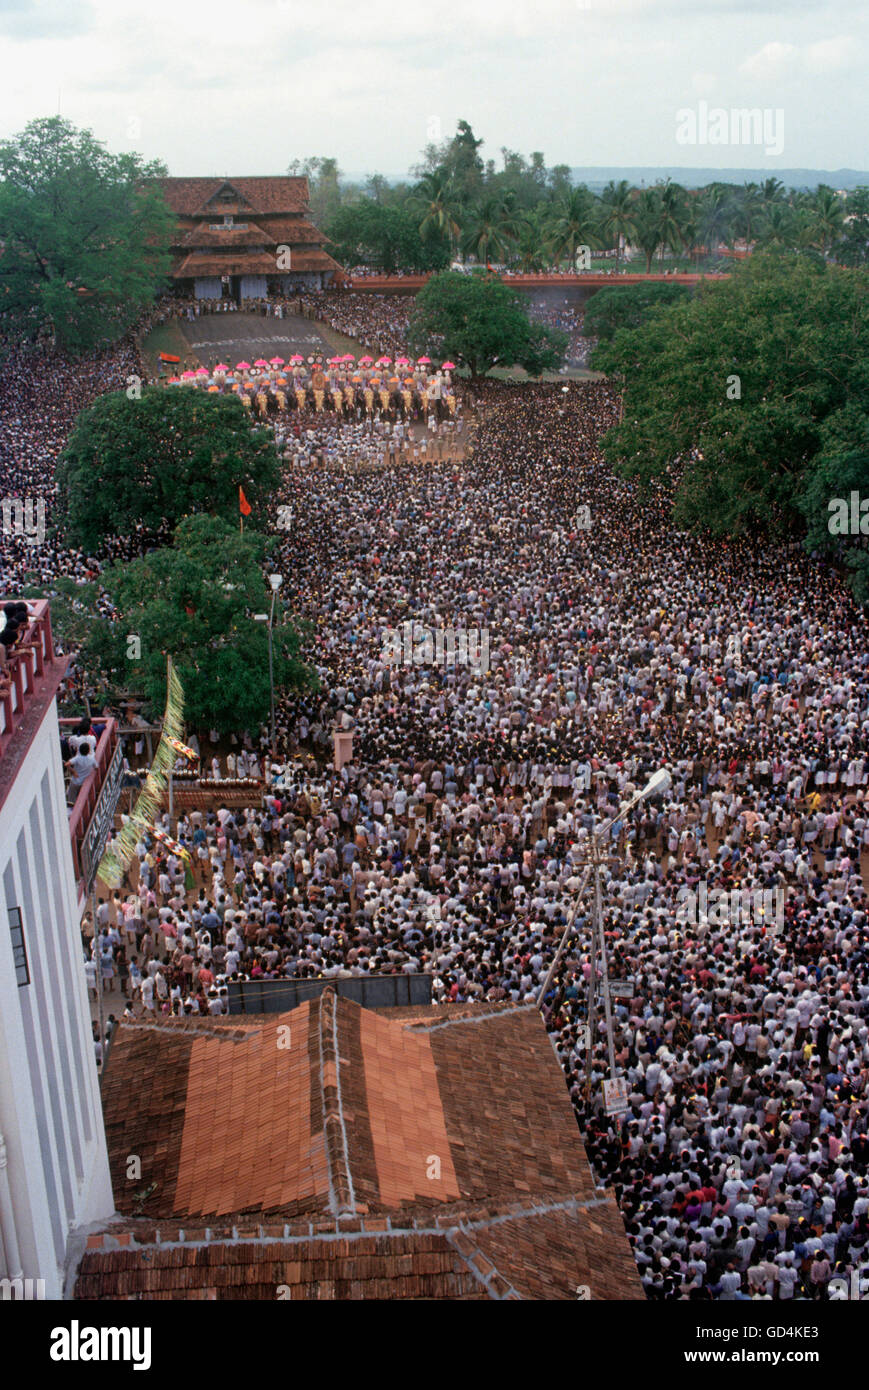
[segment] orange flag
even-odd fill
[[[239,486],[239,506],[241,514],[245,516],[250,515],[252,508],[245,495],[242,486]]]

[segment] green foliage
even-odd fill
[[[272,598],[263,578],[263,562],[274,541],[247,531],[243,534],[217,517],[199,515],[186,518],[174,531],[174,545],[108,569],[101,579],[121,617],[115,623],[93,622],[81,657],[110,700],[133,691],[146,699],[154,715],[161,711],[165,697],[166,657],[171,654],[185,689],[185,719],[192,726],[229,732],[244,728],[255,729],[269,718],[270,698],[267,624],[254,621],[253,613],[269,613]],[[277,602],[273,632],[275,690],[316,686],[316,678],[299,658],[300,637],[284,617],[283,604]],[[139,658],[128,656],[130,635],[138,637],[141,645]]]
[[[447,268],[450,257],[449,241],[437,231],[423,239],[419,231],[418,220],[406,207],[396,207],[366,198],[342,206],[335,214],[325,228],[331,242],[331,252],[340,263],[346,266],[365,264],[389,274],[399,271],[424,272]]]
[[[584,333],[605,342],[610,341],[619,329],[632,329],[640,327],[656,310],[690,298],[690,287],[682,285],[651,282],[644,285],[627,285],[622,288],[611,286],[596,292],[589,301],[584,318]]]
[[[0,144],[0,243],[5,248],[0,261],[0,323],[11,339],[30,337],[41,331],[53,332],[59,344],[74,356],[115,340],[130,328],[164,282],[169,270],[169,247],[174,219],[162,196],[144,180],[166,172],[161,164],[144,164],[136,154],[110,155],[89,131],[80,131],[59,117],[31,121],[21,135]]]
[[[859,534],[851,532],[851,494],[856,491],[859,501],[869,502],[869,431],[865,414],[862,419],[863,436],[857,447],[850,447],[839,437],[840,431],[832,432],[826,447],[805,479],[798,502],[806,521],[807,531],[804,547],[809,551],[820,551],[843,561],[851,573],[851,584],[856,598],[864,605],[869,605],[869,517],[866,513],[852,518],[859,521]],[[838,498],[847,503],[849,529],[843,536],[831,531],[836,507],[831,506]],[[856,432],[861,426],[855,411],[850,425]]]
[[[209,396],[191,388],[143,388],[140,399],[129,399],[124,391],[108,393],[80,414],[55,472],[68,536],[74,544],[94,548],[105,535],[124,534],[140,526],[151,533],[175,524],[188,513],[202,511],[237,520],[240,484],[254,509],[249,521],[255,526],[279,477],[280,466],[271,432],[253,426],[243,404],[234,396]]]
[[[504,366],[521,365],[532,375],[557,368],[563,360],[568,337],[559,331],[529,321],[527,308],[518,294],[497,277],[481,271],[470,275],[450,271],[432,277],[417,296],[409,331],[411,344],[433,356],[442,354],[469,368],[473,376],[485,374],[497,361]]]
[[[836,258],[839,263],[850,266],[864,266],[869,264],[869,187],[861,186],[848,196],[845,212],[849,220],[844,226],[842,239],[835,252]]]
[[[592,365],[625,382],[623,422],[604,437],[605,456],[621,463],[624,474],[646,482],[670,476],[676,484],[674,517],[678,525],[710,528],[714,532],[794,530],[801,521],[800,496],[814,496],[809,486],[812,472],[865,440],[869,407],[869,304],[866,273],[826,265],[819,257],[780,252],[759,253],[737,268],[731,281],[701,285],[693,299],[656,312],[639,329],[618,331],[611,342],[596,349]]]

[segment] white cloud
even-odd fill
[[[716,75],[706,72],[694,72],[691,77],[691,87],[694,93],[701,97],[713,93],[718,84],[718,79]]]
[[[740,72],[757,79],[765,80],[778,78],[793,70],[798,60],[800,50],[794,45],[789,43],[769,42],[740,65]]]
[[[807,69],[812,72],[821,73],[833,71],[848,67],[859,60],[859,44],[851,36],[841,36],[819,41],[808,45],[805,51],[805,61]]]

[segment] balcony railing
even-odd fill
[[[7,652],[9,689],[0,694],[0,759],[9,746],[16,727],[21,721],[34,694],[36,685],[55,658],[51,627],[49,602],[43,599],[28,601],[28,628],[14,648]],[[0,599],[0,607],[12,598]]]

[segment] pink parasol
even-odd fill
[[[442,365],[442,370],[454,370],[456,365],[450,361],[445,361]]]
[[[269,362],[262,358],[255,360],[254,366],[260,368],[265,368],[269,366]]]
[[[208,370],[204,367],[200,367],[200,368],[196,370],[195,375],[208,377],[210,374]]]
[[[431,359],[427,356],[423,356],[417,359],[417,365],[427,365],[431,363]]]
[[[368,364],[373,364],[373,358],[369,355],[365,355],[359,358],[359,365]]]
[[[387,366],[391,364],[391,359],[387,356],[381,356],[377,361],[376,365],[381,366]]]
[[[251,364],[243,360],[236,363],[236,367],[238,370],[249,369]]]
[[[230,364],[218,363],[213,370],[216,372],[225,372],[231,370]]]
[[[284,365],[284,359],[279,356],[274,356],[270,361],[270,365],[279,366]]]

